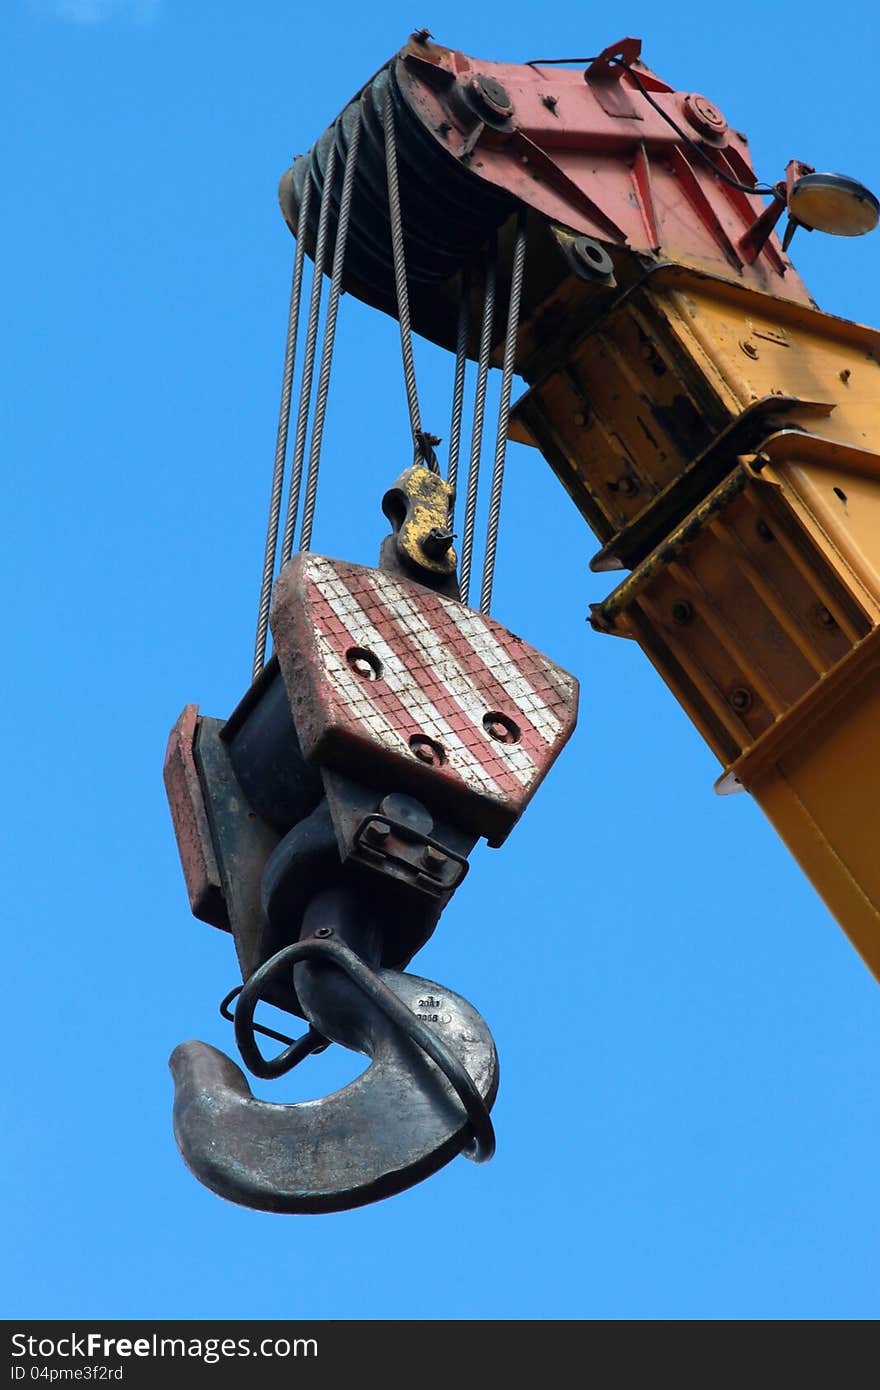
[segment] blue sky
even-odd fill
[[[230,939],[190,918],[160,778],[166,733],[185,701],[225,716],[248,685],[293,244],[275,206],[277,177],[418,24],[473,55],[511,60],[595,51],[627,32],[643,36],[645,60],[677,87],[703,92],[749,134],[760,176],[776,180],[791,156],[880,185],[874,118],[876,0],[830,9],[811,0],[741,1],[734,9],[636,0],[610,20],[588,7],[442,5],[298,6],[268,0],[7,0],[2,12],[6,205],[0,232],[7,349],[3,375],[8,518],[2,555],[6,665],[4,852],[7,1045],[3,1315],[12,1318],[867,1318],[879,1314],[880,991],[750,800],[714,798],[715,760],[636,648],[592,634],[584,615],[610,585],[586,568],[594,540],[537,453],[511,448],[496,588],[496,615],[581,678],[579,731],[505,850],[476,852],[470,876],[415,968],[472,999],[493,1027],[501,1057],[497,1159],[482,1169],[457,1160],[428,1183],[376,1207],[326,1218],[287,1218],[239,1210],[199,1187],[180,1163],[171,1134],[168,1053],[190,1036],[234,1050],[215,1003],[236,980]],[[394,323],[343,301],[314,541],[321,552],[371,564],[385,527],[378,500],[407,457],[407,426]],[[880,325],[880,237],[850,243],[802,234],[792,249],[822,307]],[[267,1099],[314,1096],[356,1074],[357,1059],[326,1055],[281,1084],[254,1084]],[[447,421],[451,361],[418,344],[425,422]]]

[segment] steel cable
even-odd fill
[[[332,197],[332,186],[335,170],[336,146],[334,141],[330,146],[325,167],[316,239],[307,331],[296,433],[289,489],[287,513],[281,551],[282,565],[291,557],[297,517],[304,459],[320,307],[327,233]]]
[[[331,372],[336,325],[351,207],[353,187],[361,129],[360,110],[351,131],[345,165],[331,272],[331,283],[325,323],[325,330],[312,431],[299,550],[306,551],[310,550],[317,490],[321,448]]]
[[[305,231],[309,210],[311,182],[307,180],[300,206],[292,280],[273,473],[252,674],[255,680],[264,665],[268,631],[268,618],[276,558],[285,469],[289,423],[305,249]]]
[[[469,335],[469,277],[465,271],[462,276],[461,296],[459,306],[456,348],[456,358],[453,391],[447,478],[450,488],[456,489],[460,449],[468,339]]]
[[[487,253],[484,275],[484,301],[478,355],[478,369],[471,440],[460,570],[460,590],[462,602],[468,603],[476,514],[486,395],[494,318],[497,246],[494,240]]]
[[[489,507],[480,608],[481,613],[488,614],[490,609],[495,566],[509,422],[512,381],[514,371],[527,239],[526,213],[523,208],[518,216],[512,266],[510,292],[503,362],[496,445]]]
[[[424,462],[435,471],[439,471],[432,445],[434,436],[424,436],[422,429],[414,363],[400,196],[394,109],[393,104],[393,75],[389,69],[384,98],[383,121],[389,213],[396,300],[407,399],[414,450],[414,463]]]

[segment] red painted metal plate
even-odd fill
[[[190,703],[184,709],[169,735],[164,766],[164,781],[192,912],[198,919],[226,930],[229,926],[203,794],[195,760],[195,744],[199,721],[199,706]]]
[[[382,780],[383,787],[428,793],[474,830],[497,844],[515,823],[576,725],[578,685],[574,677],[490,618],[416,584],[372,569],[305,553],[285,566],[276,586],[271,619],[274,642],[304,754],[313,761],[361,779]]]

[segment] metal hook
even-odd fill
[[[483,1162],[494,1152],[494,1133],[488,1112],[497,1092],[498,1066],[494,1044],[485,1022],[466,1000],[433,982],[393,970],[374,971],[325,924],[307,938],[280,951],[254,973],[242,989],[235,1012],[236,1037],[246,1063],[257,1071],[266,1066],[253,1037],[253,1012],[271,978],[297,971],[297,993],[315,1028],[372,1058],[369,1068],[350,1085],[317,1101],[281,1105],[255,1099],[241,1069],[220,1051],[199,1041],[181,1044],[169,1062],[175,1082],[174,1131],[183,1158],[198,1179],[229,1200],[258,1209],[296,1213],[344,1210],[389,1196],[421,1181],[460,1153]],[[327,893],[316,903],[318,917],[340,908],[339,894]]]

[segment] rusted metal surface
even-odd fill
[[[575,727],[578,683],[567,673],[491,619],[415,584],[376,571],[314,555],[303,555],[284,568],[276,587],[271,620],[274,641],[305,756],[327,767],[377,777],[417,796],[425,791],[457,821],[497,844],[508,834]],[[501,742],[488,731],[496,716],[509,721],[516,734],[511,742]]]
[[[591,620],[594,627],[600,630],[613,629],[617,617],[690,545],[701,535],[719,513],[724,511],[746,486],[748,475],[742,466],[735,471],[673,531],[663,541],[628,577],[605,601],[594,606]]]
[[[595,628],[636,637],[725,765],[733,763],[811,691],[816,693],[871,625],[863,606],[819,544],[809,544],[797,513],[774,474],[768,452],[755,460],[761,471],[743,463],[664,540],[592,614]],[[784,433],[792,449],[808,437],[793,431]]]
[[[226,930],[230,928],[202,790],[195,761],[195,742],[199,719],[199,705],[190,704],[185,707],[170,733],[164,763],[164,780],[191,909],[194,916],[209,924]]]
[[[662,539],[724,476],[734,466],[737,455],[761,451],[769,434],[793,411],[802,417],[813,413],[823,419],[830,414],[834,406],[772,395],[753,403],[713,440],[709,448],[699,455],[656,495],[644,510],[614,536],[590,562],[591,569],[597,572],[631,567],[643,560]]]
[[[200,726],[196,758],[228,918],[243,979],[247,978],[261,961],[262,917],[260,898],[261,877],[268,856],[278,842],[278,832],[253,810],[238,780],[222,735],[223,721],[202,718]],[[286,1006],[286,1001],[276,1000],[282,1006]]]

